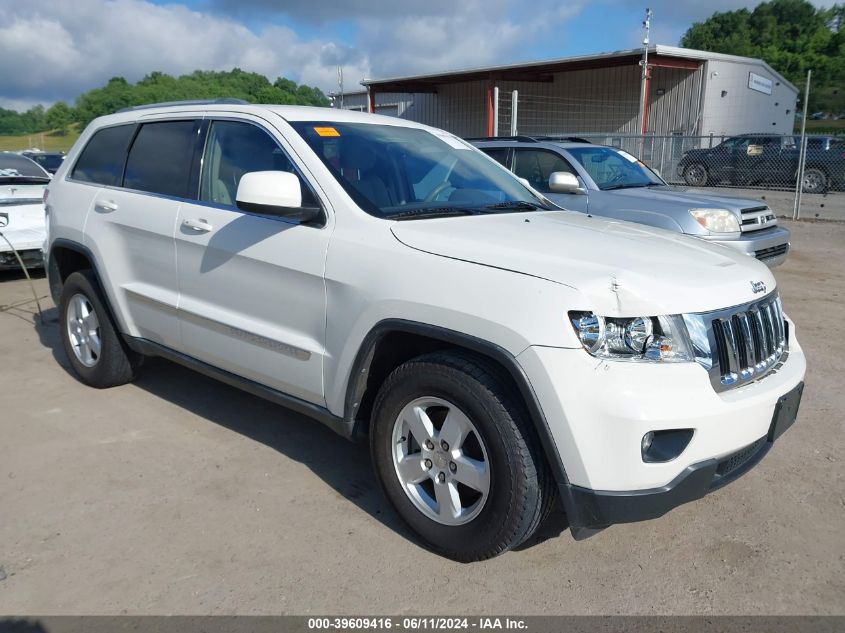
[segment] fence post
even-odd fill
[[[498,136],[499,121],[499,87],[494,85],[493,92],[493,136],[496,137]]]
[[[510,133],[511,136],[517,136],[517,118],[518,96],[518,91],[513,89],[512,94],[511,126]]]
[[[800,208],[803,189],[803,180],[806,158],[806,125],[811,76],[812,70],[808,70],[805,89],[801,130],[801,146],[799,152],[799,161],[796,178],[796,184],[793,214],[793,220],[800,220]]]

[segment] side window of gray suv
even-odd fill
[[[565,159],[556,153],[548,150],[534,149],[525,149],[517,148],[515,152],[513,172],[518,176],[527,180],[537,190],[543,192],[549,192],[549,176],[555,172],[566,172],[575,174],[574,170]]]
[[[309,187],[295,169],[293,163],[272,137],[256,126],[249,123],[234,121],[213,121],[209,131],[202,166],[200,185],[200,200],[228,206],[236,206],[236,197],[239,181],[245,173],[260,171],[283,171],[296,174],[300,179],[303,206],[319,206]]]

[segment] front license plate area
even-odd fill
[[[789,428],[795,422],[797,415],[805,383],[801,382],[788,393],[780,397],[776,405],[772,421],[768,435],[768,441],[773,442]]]

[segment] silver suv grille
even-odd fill
[[[788,328],[783,316],[782,307],[776,291],[761,300],[720,311],[685,316],[696,351],[697,360],[709,370],[711,383],[717,392],[737,387],[762,377],[785,360],[788,353]]]
[[[747,208],[741,210],[741,232],[747,232],[754,231],[776,226],[777,222],[774,212],[768,206],[759,206]]]

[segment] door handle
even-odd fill
[[[118,205],[112,201],[105,201],[101,200],[96,202],[95,207],[96,210],[107,213],[116,211],[118,209]]]
[[[208,232],[212,230],[213,226],[204,219],[185,219],[182,225],[197,232]]]

